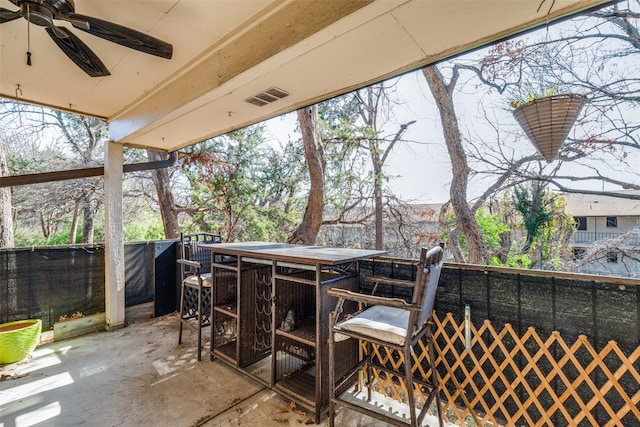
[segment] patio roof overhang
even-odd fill
[[[167,60],[135,51],[82,32],[61,21],[55,23],[73,30],[102,60],[111,72],[111,76],[94,78],[85,74],[60,51],[43,29],[20,18],[0,25],[0,96],[101,118],[109,122],[111,140],[124,145],[170,152],[200,141],[343,93],[608,2],[604,0],[456,0],[340,0],[332,1],[288,0],[217,1],[171,0],[142,1],[76,0],[76,12],[127,26],[173,44],[173,59]],[[246,101],[253,96],[274,87],[289,94],[261,107]],[[32,55],[32,67],[26,64],[28,30]],[[13,11],[17,8],[7,0],[0,0],[0,6]]]
[[[111,72],[107,77],[89,77],[61,52],[44,29],[21,18],[0,24],[0,96],[104,119],[109,123],[111,141],[105,146],[105,289],[106,329],[117,329],[124,326],[124,242],[122,234],[122,148],[127,146],[172,152],[189,145],[364,86],[582,11],[612,2],[608,0],[377,0],[153,0],[75,0],[75,12],[129,27],[173,44],[173,57],[169,60],[134,51],[75,29],[71,30],[94,51]],[[272,88],[286,92],[286,96],[260,106],[246,101]],[[0,0],[0,8],[15,12],[16,6],[8,0]],[[54,0],[28,0],[34,6]],[[70,30],[70,24],[56,20],[55,24]],[[27,51],[31,52],[31,66],[26,64]],[[71,0],[56,0],[71,5]]]

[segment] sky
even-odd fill
[[[394,193],[403,199],[424,203],[441,203],[449,200],[449,186],[451,179],[451,167],[442,132],[438,111],[422,73],[417,71],[398,78],[398,96],[405,101],[403,107],[393,107],[397,123],[389,129],[389,134],[394,133],[399,123],[417,120],[406,132],[405,137],[408,142],[397,146],[390,158],[385,171],[391,178],[389,185]],[[495,133],[482,115],[484,105],[491,116],[494,125],[499,126],[502,145],[520,153],[533,154],[536,150],[523,133],[509,109],[509,97],[495,93],[486,96],[486,89],[476,89],[473,83],[463,85],[461,80],[456,87],[464,87],[463,91],[454,93],[455,106],[461,131],[464,137],[476,140],[496,141]],[[295,133],[296,117],[294,112],[265,122],[275,139],[283,143],[289,138],[300,139]],[[563,174],[592,175],[594,171],[566,162],[562,166]],[[470,182],[467,195],[470,200],[483,192],[489,182],[475,180]],[[615,164],[609,172],[627,180],[638,182],[637,171],[624,171],[621,165],[617,170]],[[574,184],[590,190],[616,190],[620,188],[599,184]],[[640,164],[640,152],[632,155],[631,164]],[[602,169],[602,161],[594,161],[592,166],[597,170]],[[536,35],[532,33],[530,37],[543,37],[547,29],[542,29]],[[577,136],[587,131],[574,126],[573,131]],[[554,31],[554,26],[550,26],[548,31]],[[555,161],[546,167],[554,167]],[[568,22],[560,25],[572,25]]]
[[[447,152],[439,130],[436,126],[439,120],[436,109],[423,77],[418,73],[411,73],[400,78],[398,84],[399,96],[407,104],[402,108],[393,109],[399,123],[404,123],[416,119],[416,124],[410,126],[404,138],[409,142],[398,145],[390,157],[385,170],[388,175],[393,177],[389,184],[395,194],[403,199],[426,203],[442,203],[449,199],[449,183],[451,179],[451,169]],[[299,139],[300,135],[295,132],[297,118],[294,112],[270,120],[265,123],[276,142],[284,144],[288,138]],[[427,188],[424,183],[430,183]]]

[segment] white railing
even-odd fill
[[[575,244],[592,244],[599,241],[619,238],[626,234],[626,236],[622,244],[626,246],[631,246],[636,247],[640,246],[640,235],[637,231],[625,233],[607,233],[583,231],[577,231],[573,233],[572,242]]]

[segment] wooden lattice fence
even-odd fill
[[[560,426],[640,426],[640,345],[630,354],[626,354],[612,340],[598,352],[586,336],[581,335],[573,342],[566,342],[558,331],[541,337],[532,326],[519,335],[509,323],[496,330],[488,319],[477,329],[469,323],[471,335],[470,346],[466,348],[465,323],[458,323],[450,312],[441,319],[435,317],[434,334],[437,360],[435,364],[442,386],[442,396],[448,421],[468,426],[472,421],[484,426],[495,425]],[[374,383],[379,391],[397,400],[406,401],[406,388],[402,379],[389,376],[385,372],[373,370]],[[374,346],[372,355],[390,368],[400,369],[403,362],[402,354]],[[431,377],[425,363],[428,354],[425,344],[421,342],[414,352],[416,374],[426,379]]]
[[[444,387],[441,393],[449,420],[463,425],[556,426],[611,426],[640,427],[640,280],[567,273],[445,263],[440,278],[440,291],[437,296],[434,334],[437,357],[436,369]],[[381,258],[361,264],[361,275],[374,274],[409,280],[415,280],[415,263],[408,260]],[[375,372],[375,385],[382,392],[399,401],[406,400],[406,388],[401,379],[388,377],[384,372]],[[374,349],[377,360],[391,368],[400,368],[403,362],[401,354]],[[429,378],[426,346],[421,343],[415,350],[419,373],[424,378]],[[406,289],[379,287],[377,295],[407,298]],[[465,314],[468,306],[471,313],[468,324],[470,335],[468,350],[465,334]],[[361,291],[371,292],[371,284],[361,280]]]

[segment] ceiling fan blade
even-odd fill
[[[51,27],[46,27],[46,31],[58,46],[75,64],[92,77],[99,77],[111,75],[109,71],[106,67],[93,51],[76,36],[64,27],[59,27],[54,31]],[[66,37],[60,38],[55,34],[59,32],[65,33]]]
[[[4,8],[0,8],[0,23],[3,23],[11,21],[17,19],[21,17],[21,14],[19,10],[17,11],[12,11]]]
[[[91,34],[132,49],[164,58],[171,59],[172,55],[172,45],[168,43],[148,35],[132,29],[113,23],[88,16],[72,13],[69,14],[70,21],[75,27]],[[86,21],[89,25],[89,29],[73,21]]]

